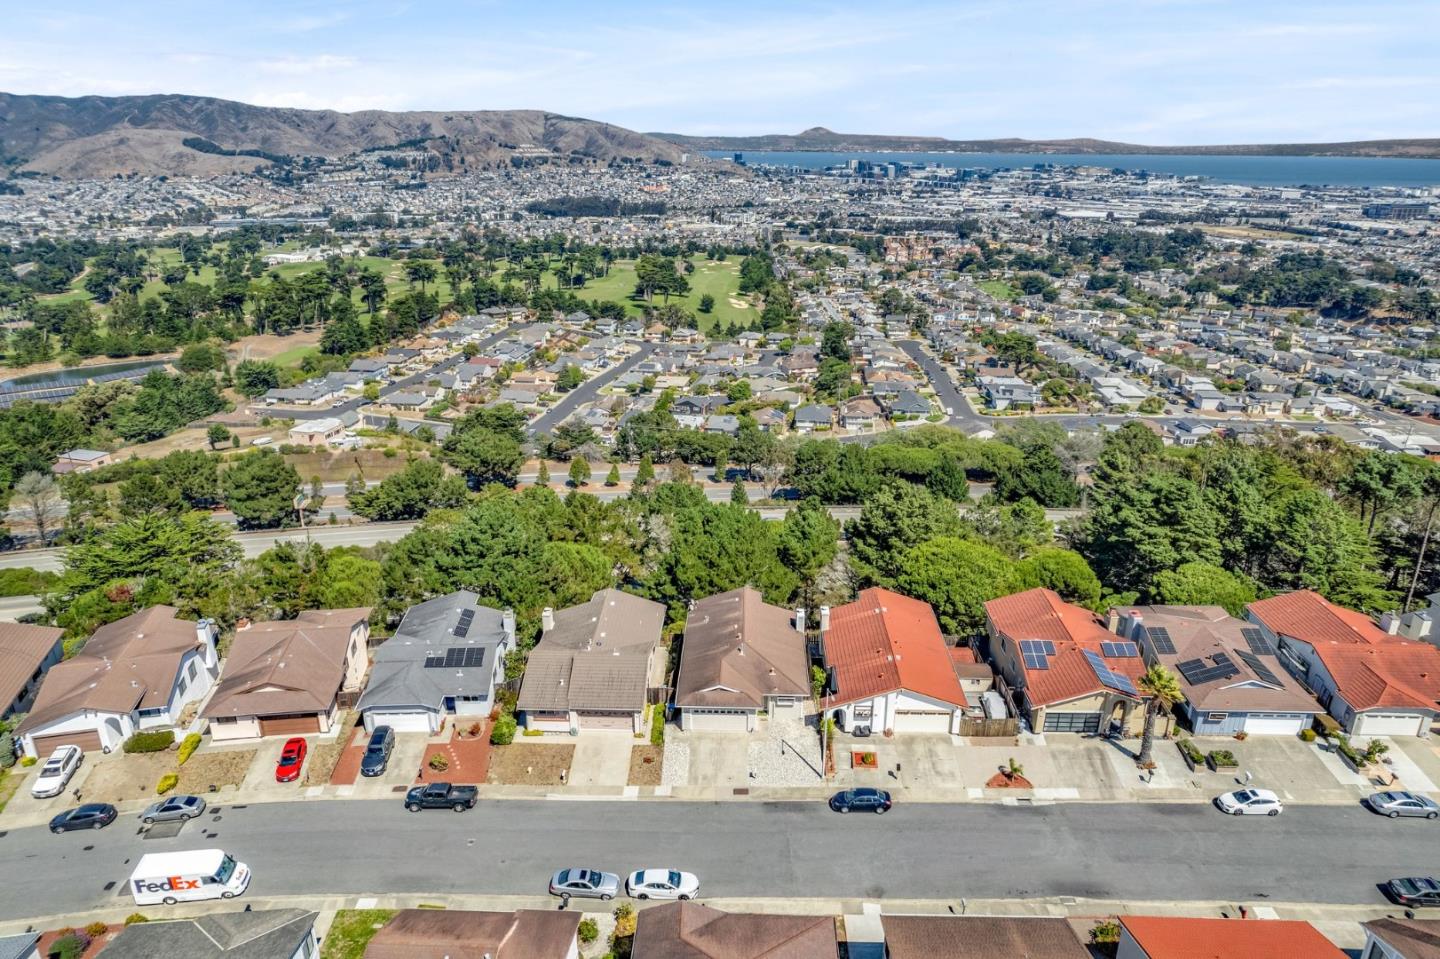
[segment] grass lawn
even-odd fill
[[[290,366],[298,366],[306,355],[320,352],[318,347],[312,344],[303,344],[282,352],[268,359],[280,367]]]
[[[742,300],[738,294],[740,256],[731,257],[725,262],[710,261],[700,255],[691,259],[696,265],[696,272],[686,275],[692,291],[684,297],[672,298],[672,302],[695,314],[700,330],[707,331],[716,325],[727,326],[733,321],[747,327],[760,316],[748,296]],[[622,260],[613,263],[609,275],[588,281],[583,288],[575,288],[571,292],[584,299],[610,300],[624,304],[628,313],[640,315],[645,305],[643,301],[631,298],[636,283],[633,261]],[[700,298],[707,293],[715,298],[714,311],[710,314],[699,313]],[[546,287],[554,287],[553,275],[546,273]],[[663,298],[655,296],[654,305],[663,305]]]
[[[320,959],[361,959],[368,944],[380,927],[392,919],[398,910],[382,909],[366,909],[362,910],[338,910],[324,939],[320,953]]]
[[[0,813],[4,810],[9,801],[19,789],[23,776],[23,768],[17,765],[13,770],[0,770]]]
[[[1019,295],[1019,291],[1002,280],[988,280],[978,283],[979,288],[993,297],[1006,300],[1013,300]]]

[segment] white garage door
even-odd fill
[[[683,728],[692,731],[746,732],[748,728],[747,714],[743,712],[699,709],[686,709],[683,713]]]
[[[388,725],[396,732],[419,732],[430,733],[432,730],[430,725],[432,714],[426,711],[395,711],[391,712],[369,711],[365,712],[365,723],[367,731],[372,731],[376,726]]]
[[[898,710],[895,714],[894,729],[895,733],[949,733],[952,713],[946,711]]]
[[[580,712],[578,716],[580,729],[601,730],[618,730],[633,731],[634,725],[633,713],[625,712],[595,712]]]
[[[1357,720],[1354,731],[1357,734],[1380,736],[1387,735],[1417,736],[1421,729],[1420,716],[1412,714],[1363,713]]]
[[[1244,731],[1250,735],[1296,735],[1308,725],[1309,716],[1275,716],[1257,715],[1253,714],[1245,718]]]

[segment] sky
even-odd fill
[[[62,95],[188,93],[274,106],[337,109],[537,109],[604,120],[637,130],[712,135],[794,133],[816,125],[843,132],[968,138],[1088,136],[1155,145],[1316,141],[1440,136],[1440,0],[965,0],[871,3],[733,0],[729,2],[406,0],[198,0],[68,0],[8,5],[0,35],[0,91]]]

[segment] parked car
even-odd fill
[[[1400,906],[1440,907],[1440,881],[1433,877],[1395,878],[1386,883],[1383,888],[1386,894]]]
[[[189,795],[175,795],[152,804],[145,809],[141,816],[142,821],[146,824],[169,821],[187,821],[203,814],[206,809],[206,801],[200,797]]]
[[[620,889],[620,878],[615,874],[584,868],[572,868],[558,871],[552,878],[549,889],[550,894],[565,897],[597,898],[603,901],[608,901],[618,894]]]
[[[694,874],[670,869],[652,868],[634,871],[628,878],[626,885],[627,894],[639,900],[656,899],[671,899],[688,900],[699,894],[699,880]]]
[[[50,820],[50,830],[56,834],[78,829],[100,829],[114,821],[118,815],[117,808],[110,804],[94,803],[85,804],[57,815]]]
[[[299,778],[308,750],[307,742],[304,738],[296,737],[290,739],[285,743],[277,764],[275,778],[278,783],[286,783],[295,781]]]
[[[1275,816],[1283,811],[1283,804],[1273,791],[1262,789],[1243,789],[1221,795],[1213,801],[1220,810],[1231,815],[1262,815]]]
[[[887,812],[893,804],[891,796],[888,792],[874,788],[863,787],[841,791],[829,800],[830,809],[840,813],[848,813],[852,811],[867,811],[879,814]]]
[[[361,776],[372,777],[383,774],[394,746],[395,738],[393,730],[389,725],[382,725],[374,728],[362,759],[360,770]]]
[[[1433,820],[1440,818],[1440,804],[1425,796],[1403,791],[1391,791],[1373,794],[1364,800],[1365,804],[1375,812],[1392,818],[1415,817]]]
[[[450,808],[457,812],[462,812],[474,806],[478,798],[478,787],[471,785],[456,785],[448,783],[435,783],[412,788],[406,795],[405,808],[411,812],[417,812],[423,809],[433,809]]]
[[[66,787],[83,760],[83,750],[77,745],[65,745],[56,748],[47,759],[32,787],[32,796],[39,798],[48,798],[59,795]]]

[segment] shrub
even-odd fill
[[[1309,727],[1305,729],[1301,730],[1299,736],[1301,740],[1307,743],[1312,743],[1316,741],[1317,735],[1315,731]]]
[[[521,734],[526,737],[536,737],[544,735],[544,731],[539,729],[525,728]]]
[[[615,926],[613,934],[613,939],[627,938],[633,936],[636,930],[637,920],[634,906],[629,903],[622,903],[614,909]]]
[[[179,775],[175,773],[167,773],[160,778],[156,788],[156,793],[162,795],[171,791],[178,785]]]
[[[1198,765],[1203,763],[1205,758],[1203,754],[1190,739],[1182,739],[1177,742],[1178,748],[1191,762]]]
[[[663,747],[665,738],[665,709],[664,704],[655,704],[652,709],[652,713],[650,733],[650,741],[652,746]]]
[[[27,755],[21,758],[20,763],[21,766],[26,768],[34,766],[38,761],[36,757]]]
[[[1121,927],[1119,923],[1113,920],[1104,920],[1090,930],[1090,942],[1096,952],[1104,956],[1116,956],[1121,935]]]
[[[169,748],[175,739],[174,731],[170,730],[157,730],[136,732],[125,741],[122,748],[125,753],[149,753],[162,751]]]
[[[436,772],[445,772],[449,766],[449,761],[442,753],[436,753],[429,758],[428,765],[430,769]]]
[[[198,733],[191,733],[185,737],[180,746],[178,751],[177,760],[178,764],[184,765],[187,761],[200,746],[203,737]]]
[[[595,919],[591,918],[581,919],[578,927],[577,934],[580,942],[587,944],[592,943],[599,937],[599,929],[598,924]]]
[[[1337,751],[1348,760],[1357,768],[1366,764],[1366,760],[1352,745],[1348,736],[1340,732],[1335,732],[1333,736]]]
[[[90,945],[90,938],[81,930],[65,930],[63,935],[52,943],[49,949],[49,956],[58,959],[79,959]]]
[[[495,722],[491,731],[490,740],[493,745],[507,745],[512,743],[517,731],[517,723],[512,715],[501,715]]]
[[[127,926],[150,921],[145,915],[138,913],[133,913],[126,917],[123,924]]]
[[[0,769],[7,769],[13,766],[16,761],[16,755],[13,737],[10,732],[0,733]]]
[[[1232,752],[1228,750],[1212,750],[1208,755],[1211,764],[1216,767],[1236,767],[1238,764]]]
[[[89,924],[85,927],[85,932],[92,940],[101,936],[105,935],[108,930],[107,923],[97,921]]]

